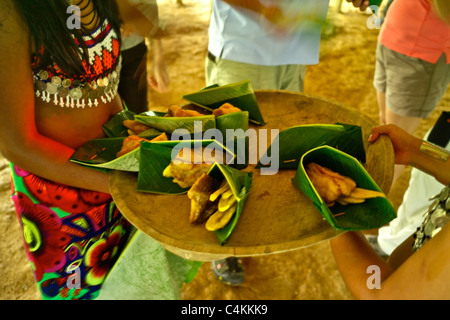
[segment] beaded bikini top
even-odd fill
[[[89,35],[83,36],[89,55],[89,61],[82,60],[82,63],[85,70],[84,74],[67,77],[55,63],[37,71],[37,67],[45,49],[42,45],[38,53],[32,56],[32,65],[34,86],[36,97],[40,97],[43,101],[52,102],[56,105],[63,107],[80,108],[98,106],[98,98],[104,103],[110,102],[116,95],[119,82],[119,76],[121,67],[120,44],[117,34],[105,18],[103,23]]]

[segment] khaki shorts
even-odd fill
[[[306,65],[300,65],[265,66],[236,62],[215,57],[208,52],[205,68],[207,85],[217,84],[224,85],[249,79],[253,89],[257,90],[260,89],[285,90],[299,92],[303,92],[305,74],[306,72]]]
[[[376,63],[374,81],[374,85],[377,90],[386,94],[386,105],[388,109],[402,116],[412,117],[427,118],[439,103],[447,88],[450,81],[450,64],[446,64],[446,57],[444,53],[435,64],[396,52],[378,43],[376,54]]]

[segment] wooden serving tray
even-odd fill
[[[204,225],[193,225],[189,223],[190,201],[186,194],[180,195],[160,195],[136,191],[137,185],[137,173],[114,171],[111,176],[110,187],[113,198],[121,212],[133,225],[159,242],[168,250],[187,259],[207,261],[232,256],[242,257],[278,253],[301,248],[331,239],[343,232],[332,228],[323,218],[310,199],[292,184],[291,179],[295,176],[296,169],[281,170],[275,175],[261,175],[259,169],[254,169],[254,164],[244,169],[253,171],[252,187],[243,212],[234,231],[227,243],[221,246],[213,232],[207,231]],[[392,181],[394,166],[394,156],[392,144],[388,138],[384,136],[372,145],[367,142],[372,127],[378,124],[356,110],[326,99],[304,94],[282,91],[261,90],[255,93],[261,111],[267,124],[261,127],[251,126],[257,131],[261,129],[277,129],[281,131],[293,126],[308,124],[334,124],[338,122],[361,126],[366,153],[366,163],[364,167],[383,191],[388,194]]]

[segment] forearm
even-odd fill
[[[344,281],[354,297],[358,299],[375,299],[380,290],[368,286],[368,280],[373,271],[368,267],[379,269],[380,283],[388,277],[393,271],[391,267],[371,248],[362,234],[357,232],[348,232],[331,240],[330,242],[333,254]]]
[[[411,158],[409,164],[414,167],[420,170],[433,176],[440,182],[445,185],[450,184],[450,156],[446,160],[439,158],[439,154],[445,155],[446,151],[442,149],[437,153],[428,151],[422,147],[423,142],[424,141],[420,140],[416,141],[414,146],[411,150]]]
[[[158,20],[149,19],[150,13],[147,11],[145,11],[145,15],[139,8],[141,7],[138,5],[134,5],[130,4],[129,0],[119,0],[117,1],[121,17],[123,21],[127,28],[133,33],[143,37],[158,38],[164,36],[164,32],[159,26]]]
[[[6,146],[2,144],[2,153],[4,157],[19,167],[31,172],[46,179],[56,182],[75,187],[102,192],[109,193],[109,174],[71,162],[70,158],[74,151],[73,149],[66,146],[55,141],[42,136],[35,136],[19,143],[17,139],[9,139],[10,143]]]
[[[161,40],[157,39],[150,39],[150,45],[152,52],[152,57],[156,64],[157,63],[161,63],[165,61],[164,58],[164,54],[162,45]]]
[[[391,124],[373,127],[372,132],[369,138],[369,142],[374,143],[380,135],[388,135],[394,147],[395,159],[395,164],[410,165],[435,177],[440,182],[447,186],[450,182],[450,157],[448,153],[445,149],[439,148],[435,151],[431,148],[423,148],[428,145],[422,140],[409,134],[398,126]]]

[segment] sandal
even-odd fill
[[[242,284],[245,278],[245,274],[241,260],[233,257],[230,257],[225,259],[214,261],[213,260],[211,264],[213,272],[218,279],[225,284],[235,286]]]

